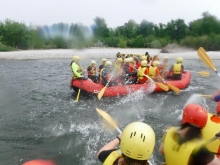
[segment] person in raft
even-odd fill
[[[134,72],[134,68],[132,68],[133,66],[131,63],[131,58],[125,58],[124,62],[123,73],[124,78],[123,83],[126,84],[132,84],[136,83],[137,79],[136,75],[137,75],[136,69],[134,73],[133,70]]]
[[[214,102],[219,102],[220,100],[220,89],[218,89],[212,96],[211,100],[216,101]]]
[[[162,78],[160,74],[160,71],[158,67],[160,64],[160,62],[158,61],[154,61],[152,65],[152,66],[149,67],[148,72],[149,77],[155,81],[160,81],[166,83]]]
[[[100,76],[100,73],[103,68],[104,67],[107,60],[108,59],[102,58],[102,63],[99,65],[98,72]]]
[[[182,78],[182,73],[185,73],[183,63],[182,65],[183,59],[184,58],[178,57],[176,60],[176,64],[175,62],[171,68],[170,67],[170,72],[173,72],[172,76],[170,78],[174,80],[181,80]]]
[[[201,132],[206,125],[208,118],[207,112],[204,108],[197,104],[188,104],[184,109],[181,123],[180,128],[174,127],[169,128],[163,138],[163,141],[159,149],[160,153],[164,154],[166,162],[166,165],[220,165],[220,160],[212,153],[207,149],[204,142],[201,138],[202,137]]]
[[[90,64],[91,65],[87,67],[87,70],[88,78],[90,78],[93,82],[98,83],[99,81],[99,79],[97,75],[96,74],[96,61],[92,60]]]
[[[97,158],[105,165],[149,165],[148,161],[150,158],[154,149],[155,143],[155,134],[153,130],[148,124],[141,122],[133,122],[126,126],[123,132],[118,136],[99,150],[97,154]],[[120,149],[116,149],[119,145]]]
[[[101,83],[105,86],[106,86],[109,81],[108,87],[109,86],[115,85],[114,84],[112,80],[111,82],[111,75],[112,77],[111,73],[111,69],[112,63],[111,61],[107,61],[106,60],[105,65],[101,71],[100,76]]]
[[[168,74],[169,74],[168,65],[168,57],[164,57],[163,62],[160,66],[159,64],[159,68],[161,76],[163,79],[166,79]]]
[[[144,61],[141,61],[141,65],[138,69],[137,74],[138,82],[139,84],[143,84],[149,79],[144,75],[148,75],[147,61],[146,60],[142,60]]]

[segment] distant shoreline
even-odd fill
[[[114,59],[116,58],[116,53],[119,52],[126,54],[145,54],[145,52],[147,52],[152,56],[159,54],[159,58],[161,59],[165,56],[166,56],[171,59],[174,59],[178,57],[182,57],[185,59],[199,59],[198,55],[197,54],[197,50],[190,50],[182,48],[179,48],[169,53],[160,53],[161,49],[137,48],[103,48],[91,47],[93,48],[83,49],[59,49],[37,50],[23,50],[8,52],[0,52],[0,60],[5,60],[3,59],[12,60],[41,60],[46,59],[44,60],[51,59],[69,59],[71,60],[73,55],[77,55],[84,59],[86,58],[91,59],[105,58]],[[220,52],[218,51],[211,51],[207,53],[209,54],[209,56],[213,59],[220,59]]]

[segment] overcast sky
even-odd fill
[[[166,23],[173,19],[177,19],[179,18],[184,19],[186,23],[188,23],[196,19],[201,18],[202,13],[206,11],[220,19],[220,0],[0,0],[0,20],[2,21],[8,18],[20,22],[25,22],[28,26],[29,24],[38,25],[50,25],[54,23],[64,22],[65,23],[81,23],[88,26],[94,23],[94,18],[98,16],[104,18],[106,22],[109,27],[116,27],[122,25],[130,19],[132,19],[138,23],[140,23],[143,19],[157,24],[161,22],[162,23]]]

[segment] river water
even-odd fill
[[[219,77],[204,65],[202,61],[197,58],[196,51],[172,53],[166,54],[170,58],[170,65],[174,62],[174,58],[180,56],[184,56],[184,65],[186,69],[196,71],[210,71],[212,75],[208,78],[202,77],[195,73],[192,73],[192,81],[188,88],[184,90],[177,96],[171,92],[166,93],[144,94],[140,91],[126,96],[114,98],[104,98],[99,101],[95,95],[89,95],[83,92],[78,103],[75,103],[76,93],[68,88],[71,76],[70,65],[72,55],[80,55],[82,58],[81,62],[82,66],[87,66],[92,58],[100,62],[102,57],[113,58],[118,51],[128,53],[144,53],[147,49],[90,49],[81,51],[75,50],[28,51],[0,53],[0,147],[0,165],[18,165],[32,159],[51,159],[57,162],[57,165],[93,165],[100,164],[95,157],[98,149],[119,134],[116,131],[108,128],[94,108],[99,108],[106,111],[117,121],[119,126],[122,130],[129,123],[135,121],[143,121],[151,125],[156,134],[156,145],[152,160],[155,164],[159,164],[165,160],[158,152],[158,147],[161,141],[165,127],[176,124],[185,104],[193,102],[205,106],[207,110],[214,113],[216,104],[205,98],[191,97],[194,93],[211,94],[219,87]],[[220,52],[209,52],[214,62],[217,69],[220,70]],[[157,54],[159,50],[147,50],[151,54]],[[162,58],[165,54],[159,54]]]

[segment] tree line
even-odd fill
[[[198,47],[202,46],[207,50],[220,50],[220,21],[214,16],[206,12],[202,14],[202,18],[193,21],[188,24],[187,25],[183,19],[172,20],[166,24],[161,23],[157,24],[144,20],[139,24],[133,20],[129,20],[126,24],[113,28],[108,27],[104,19],[99,17],[94,18],[94,23],[90,28],[81,24],[70,24],[60,23],[49,26],[40,26],[36,27],[31,25],[28,26],[23,23],[16,22],[9,19],[0,22],[0,51],[4,51],[20,49],[39,49],[70,48],[99,47],[142,48],[161,48],[173,43],[197,49]]]

